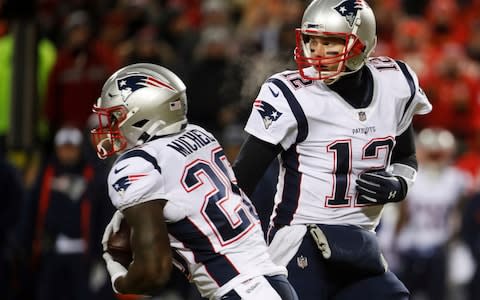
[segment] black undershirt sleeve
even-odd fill
[[[249,135],[243,144],[237,157],[233,165],[233,169],[238,182],[239,187],[250,197],[255,190],[256,186],[263,176],[270,164],[283,149],[280,145],[274,145],[259,139],[253,136]]]
[[[416,156],[415,139],[415,135],[414,130],[411,124],[408,129],[403,133],[399,136],[396,137],[396,145],[393,150],[391,161],[391,164],[396,163],[407,165],[417,170],[418,168],[418,164]]]

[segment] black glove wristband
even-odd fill
[[[394,177],[398,178],[401,185],[401,200],[405,199],[406,196],[408,192],[408,185],[406,181],[403,177],[399,176],[396,176]]]

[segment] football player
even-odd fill
[[[111,279],[113,288],[117,293],[148,294],[165,284],[174,265],[180,269],[197,287],[202,296],[211,299],[297,299],[296,294],[286,278],[286,268],[273,263],[268,253],[256,212],[248,199],[238,187],[231,168],[222,148],[214,136],[200,127],[188,123],[186,116],[187,109],[186,86],[174,73],[163,67],[151,64],[133,64],[118,70],[105,82],[101,95],[93,109],[98,116],[100,126],[92,131],[99,157],[103,158],[120,153],[108,176],[109,197],[117,210],[105,231],[103,239],[104,247],[108,246],[109,235],[117,231],[123,217],[132,228],[131,245],[134,260],[126,267],[114,260],[111,254],[105,251],[104,256]]]
[[[396,273],[409,289],[414,299],[423,292],[427,299],[436,299],[441,300],[447,298],[448,258],[449,252],[453,253],[454,246],[457,242],[456,237],[459,228],[456,220],[460,218],[461,209],[471,197],[470,192],[472,185],[472,179],[468,173],[459,169],[453,165],[453,158],[457,149],[455,137],[450,131],[440,128],[425,128],[417,135],[416,140],[419,168],[416,183],[409,192],[407,200],[401,203],[398,217],[394,233],[393,249],[399,257],[398,269]]]
[[[234,170],[240,187],[250,196],[269,164],[278,156],[280,165],[274,209],[270,219],[269,240],[271,254],[275,261],[287,266],[290,281],[302,300],[317,299],[408,299],[409,291],[388,268],[380,252],[375,232],[385,203],[402,201],[415,179],[417,165],[411,121],[415,114],[425,114],[431,111],[431,105],[419,85],[416,74],[403,62],[387,57],[370,57],[377,41],[375,16],[372,10],[364,0],[313,0],[304,12],[300,28],[296,29],[297,46],[294,53],[298,69],[285,71],[271,76],[261,87],[246,125],[247,137],[234,164]]]

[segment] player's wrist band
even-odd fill
[[[126,271],[121,271],[123,272],[118,272],[112,275],[111,278],[111,282],[113,291],[117,294],[122,294],[116,289],[115,285],[115,280],[122,276],[123,276],[128,272]]]
[[[409,190],[414,183],[416,178],[417,172],[415,169],[409,166],[404,164],[395,163],[390,166],[388,170],[392,175],[397,176],[398,176],[404,179],[407,185],[407,191]]]

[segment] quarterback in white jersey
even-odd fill
[[[359,108],[353,107],[340,96],[331,93],[331,89],[322,81],[304,80],[298,71],[287,71],[274,75],[262,86],[245,129],[250,134],[268,143],[281,145],[285,152],[281,157],[281,170],[275,200],[275,206],[272,223],[285,225],[317,223],[334,224],[353,224],[361,226],[368,230],[374,230],[378,223],[382,207],[358,196],[355,182],[359,174],[371,170],[385,170],[389,165],[391,155],[396,143],[395,137],[401,135],[408,129],[414,114],[429,112],[430,106],[425,95],[418,86],[418,82],[414,74],[405,64],[386,57],[375,57],[368,60],[366,66],[370,71],[375,85],[370,106]],[[311,70],[305,70],[307,75]]]
[[[272,161],[278,157],[280,165],[274,208],[270,221],[270,250],[275,261],[287,266],[290,281],[298,293],[300,299],[395,299],[408,299],[408,291],[388,268],[380,252],[375,232],[385,203],[402,201],[414,181],[417,167],[412,122],[414,114],[427,114],[431,109],[431,105],[420,87],[415,73],[404,63],[388,57],[369,57],[376,44],[375,19],[373,12],[366,2],[359,0],[313,0],[305,10],[301,26],[297,31],[297,47],[294,54],[299,70],[282,72],[272,76],[262,85],[244,130],[249,134],[234,164],[234,168],[240,187],[249,195],[254,191],[256,184]]]
[[[213,299],[297,299],[295,292],[286,279],[286,267],[274,264],[269,256],[257,215],[249,200],[237,186],[233,172],[218,141],[201,127],[187,123],[185,87],[182,81],[170,71],[162,67],[150,64],[135,64],[120,69],[109,78],[103,87],[102,96],[93,109],[99,116],[100,127],[91,132],[97,143],[97,151],[100,157],[121,153],[111,169],[108,178],[109,197],[117,210],[105,231],[103,242],[105,246],[111,233],[116,232],[123,217],[132,228],[131,245],[134,259],[127,268],[115,261],[111,254],[105,251],[104,258],[111,277],[114,290],[121,293],[146,294],[159,287],[168,279],[172,265],[178,267],[197,287],[203,297]]]

